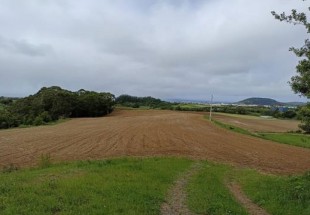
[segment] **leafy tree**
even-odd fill
[[[298,126],[307,133],[310,133],[310,104],[308,104],[308,105],[301,108],[299,112],[299,114],[301,117],[301,124]]]
[[[303,46],[299,48],[291,47],[289,50],[293,52],[297,57],[301,58],[296,68],[297,75],[293,76],[289,82],[294,92],[303,96],[310,98],[310,39],[305,39]],[[274,11],[271,12],[275,19],[286,22],[291,24],[303,26],[308,34],[310,33],[310,24],[307,18],[306,12],[299,12],[293,8],[290,14],[283,13],[279,14]],[[302,123],[300,126],[305,132],[310,131],[310,119],[307,114],[302,117]],[[307,10],[310,11],[310,7],[308,7]],[[305,113],[304,111],[300,113]],[[309,106],[306,107],[309,108]],[[301,0],[304,1],[306,0]]]
[[[19,126],[20,124],[31,125],[42,125],[60,118],[73,117],[92,117],[103,116],[112,112],[114,107],[115,98],[113,94],[101,92],[101,93],[91,91],[81,90],[74,92],[69,91],[56,86],[51,87],[43,87],[35,94],[15,101],[4,109],[0,110],[0,128],[7,128]]]
[[[116,98],[116,103],[121,104],[119,105],[130,107],[137,108],[141,106],[146,106],[152,108],[157,108],[165,106],[166,107],[169,103],[162,101],[159,99],[154,98],[149,96],[147,97],[139,97],[127,95],[120,95],[120,96]]]

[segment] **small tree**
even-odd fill
[[[310,106],[309,106],[310,104],[308,104],[308,105],[301,108],[299,112],[300,113],[298,113],[301,118],[301,124],[299,126],[301,129],[307,133],[310,133]]]
[[[296,68],[297,75],[292,77],[289,83],[291,86],[293,91],[296,93],[306,97],[309,99],[310,97],[310,43],[309,39],[305,39],[303,47],[298,48],[292,47],[288,50],[293,52],[297,57],[301,58]],[[292,9],[291,14],[288,15],[284,12],[279,14],[274,11],[271,12],[275,19],[296,25],[302,25],[306,30],[309,35],[310,31],[310,24],[307,19],[305,12],[298,12],[294,9]],[[307,132],[310,132],[310,118],[306,115],[302,115],[306,111],[301,111],[302,125],[301,123],[300,128]],[[310,108],[308,104],[305,108]],[[308,7],[307,10],[310,11],[310,7]],[[306,0],[301,0],[304,1]]]

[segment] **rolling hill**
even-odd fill
[[[236,104],[245,105],[261,105],[278,106],[298,106],[305,105],[305,103],[301,102],[280,102],[273,99],[267,98],[252,97],[252,98],[245,99],[236,103]]]
[[[284,105],[284,103],[279,102],[273,99],[267,98],[260,98],[252,97],[254,98],[250,98],[237,102],[237,104],[252,105],[271,105],[269,106],[278,105]]]

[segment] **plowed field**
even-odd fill
[[[240,166],[250,167],[269,172],[280,173],[295,173],[310,170],[310,150],[276,143],[243,135],[219,128],[203,118],[201,114],[165,111],[119,110],[107,117],[75,119],[57,125],[5,130],[0,131],[0,165],[4,166],[12,163],[21,166],[29,166],[36,165],[41,154],[50,154],[53,161],[91,159],[98,159],[122,156],[159,156],[163,155],[184,156],[199,159],[206,159],[228,163]]]
[[[294,120],[271,119],[267,119],[259,117],[246,116],[223,114],[216,113],[213,116],[214,119],[219,121],[225,123],[237,126],[253,132],[282,132],[295,131],[299,129],[297,124],[300,124],[300,121]]]

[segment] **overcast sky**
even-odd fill
[[[41,87],[56,85],[74,91],[81,89],[110,92],[116,95],[125,94],[141,96],[152,96],[164,99],[175,98],[209,100],[211,94],[215,95],[215,100],[235,101],[249,97],[268,97],[283,101],[299,101],[304,100],[292,92],[288,82],[295,73],[295,67],[299,59],[287,50],[292,46],[300,47],[308,36],[302,26],[294,26],[274,20],[270,12],[274,10],[278,12],[289,11],[293,8],[304,10],[309,6],[307,2],[288,0],[262,0],[258,1],[240,0],[43,0],[0,0],[0,96],[25,96],[36,93]]]

